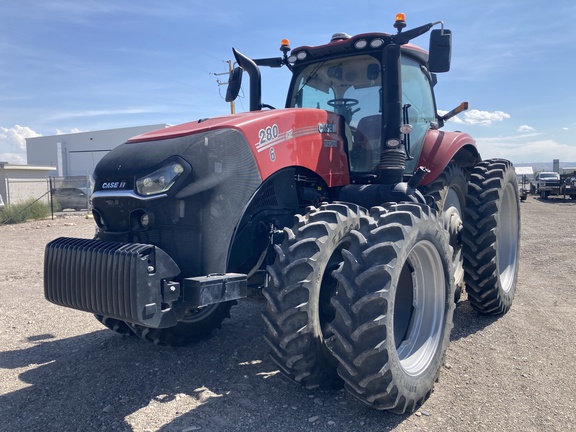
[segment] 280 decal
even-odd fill
[[[261,129],[258,132],[258,140],[255,147],[258,152],[261,152],[268,149],[272,149],[272,147],[286,140],[287,138],[286,133],[280,133],[279,128],[277,124],[274,124]],[[270,155],[271,160],[274,161],[276,157],[272,151]]]
[[[259,146],[262,146],[271,141],[279,137],[279,131],[278,127],[275,123],[274,125],[266,127],[265,129],[260,129],[259,134]]]
[[[308,135],[312,135],[318,132],[317,127],[309,127],[298,129],[299,130],[290,129],[284,132],[280,132],[280,129],[277,124],[273,124],[264,128],[263,128],[258,131],[258,137],[255,146],[258,153],[270,149],[279,144],[297,137]],[[277,156],[272,150],[269,154],[272,161],[275,161]]]

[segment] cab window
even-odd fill
[[[423,70],[421,64],[409,57],[403,56],[401,60],[402,68],[402,106],[409,104],[408,113],[408,121],[412,126],[413,129],[410,135],[411,153],[415,159],[411,161],[407,161],[407,172],[411,173],[415,170],[418,157],[421,151],[426,133],[430,128],[431,123],[436,121],[436,116],[435,105],[432,90],[429,79]]]
[[[288,107],[318,108],[341,115],[345,120],[351,167],[352,171],[358,171],[362,172],[371,171],[378,162],[381,130],[381,93],[382,85],[381,68],[379,60],[369,55],[360,55],[330,60],[306,66],[303,70],[299,72],[295,80],[291,98],[288,102]]]

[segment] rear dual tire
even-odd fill
[[[363,218],[360,229],[352,233],[352,241],[349,248],[343,251],[344,263],[334,274],[339,283],[333,302],[336,313],[330,328],[333,334],[327,345],[339,362],[338,371],[348,391],[358,399],[374,408],[400,413],[415,411],[428,398],[439,375],[448,344],[453,321],[454,301],[454,287],[452,271],[452,254],[447,235],[433,210],[426,206],[415,204],[393,204],[371,210],[372,217]]]
[[[337,363],[325,346],[325,340],[331,336],[329,324],[335,316],[330,300],[336,289],[336,282],[331,273],[340,266],[343,260],[342,253],[350,244],[350,233],[359,227],[361,217],[367,211],[355,205],[334,203],[308,208],[306,215],[297,215],[294,227],[284,229],[285,240],[280,244],[275,246],[276,256],[275,262],[268,268],[271,283],[262,291],[267,300],[266,309],[262,316],[266,326],[265,338],[269,345],[271,357],[286,377],[309,388],[331,389],[342,387],[342,382],[336,371]]]
[[[492,159],[478,163],[473,169],[469,182],[466,216],[468,222],[465,226],[463,238],[463,247],[466,287],[470,304],[481,313],[495,315],[506,313],[510,309],[515,295],[518,271],[520,236],[520,212],[517,180],[513,165],[508,160]]]

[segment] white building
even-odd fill
[[[0,162],[0,195],[7,206],[17,204],[32,199],[42,199],[46,202],[48,202],[47,192],[50,190],[49,185],[49,177],[55,175],[56,168],[49,166],[13,165],[6,162]]]
[[[51,166],[56,168],[56,172],[50,175],[59,177],[78,176],[87,176],[91,175],[96,165],[104,155],[115,147],[125,142],[132,137],[147,132],[165,128],[167,124],[150,125],[86,132],[26,138],[27,163],[30,165]]]

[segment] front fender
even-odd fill
[[[473,166],[481,159],[474,140],[470,135],[460,132],[449,132],[437,130],[429,130],[424,141],[423,146],[417,166],[422,166],[428,169],[429,173],[425,176],[421,184],[424,185],[428,184],[435,180],[449,163],[454,159],[461,167],[469,167]]]

